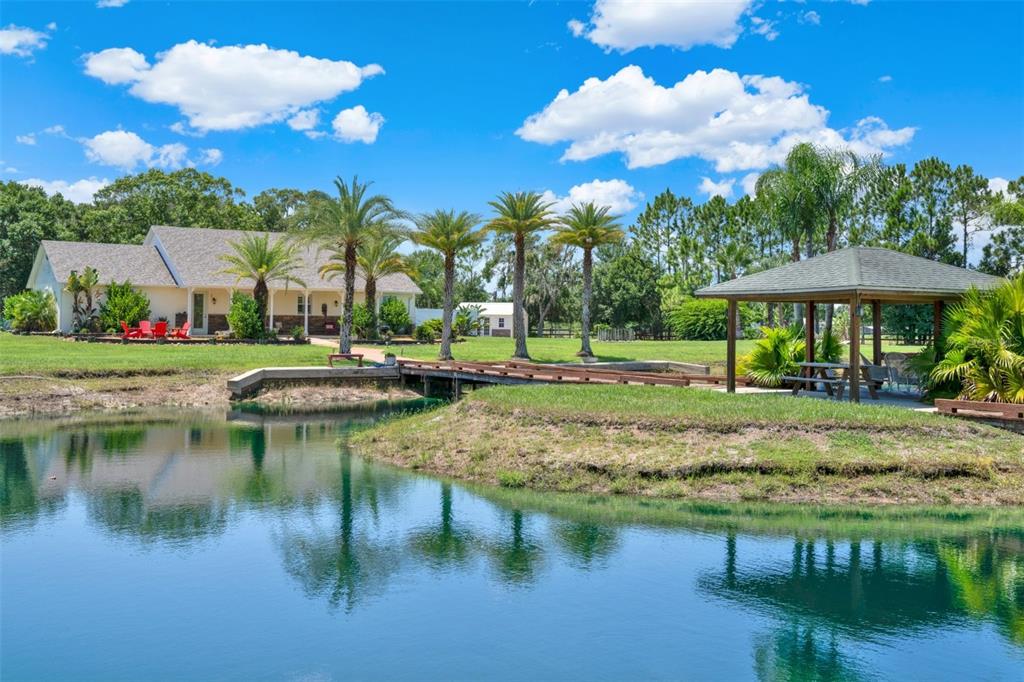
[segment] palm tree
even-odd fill
[[[365,301],[370,317],[370,338],[375,339],[379,336],[376,288],[379,280],[388,275],[403,273],[412,274],[413,270],[404,257],[396,251],[405,240],[404,235],[396,230],[382,229],[366,238],[357,256],[357,264],[365,279]],[[326,264],[320,268],[320,275],[332,278],[337,274],[346,272],[344,253],[335,252]]]
[[[96,289],[99,285],[99,275],[95,268],[87,266],[80,275],[75,269],[70,273],[66,283],[65,289],[72,297],[72,308],[76,327],[80,328],[90,325],[95,315],[94,304]]]
[[[231,243],[235,253],[222,255],[220,259],[229,265],[221,272],[235,275],[239,282],[244,279],[254,280],[253,296],[256,301],[261,325],[265,325],[268,297],[268,282],[275,281],[284,282],[286,288],[289,282],[305,286],[305,282],[292,273],[302,265],[302,258],[297,244],[281,237],[271,241],[269,233],[254,233],[245,235],[241,240]]]
[[[599,208],[592,202],[573,204],[566,215],[562,217],[552,241],[556,243],[580,248],[583,252],[582,268],[583,272],[581,342],[581,349],[577,355],[583,357],[593,357],[590,345],[592,283],[592,252],[595,247],[620,242],[624,236],[624,232],[616,221],[617,217],[610,214],[607,206]]]
[[[473,229],[482,220],[476,213],[437,210],[432,213],[423,215],[416,220],[417,228],[411,235],[412,241],[418,245],[438,251],[444,257],[444,288],[441,344],[438,356],[440,360],[451,360],[452,317],[454,306],[454,288],[456,259],[459,254],[482,243],[486,236],[486,231]]]
[[[514,240],[515,254],[513,285],[513,335],[515,339],[515,350],[512,358],[529,360],[526,339],[526,331],[524,307],[525,273],[525,244],[527,235],[553,226],[558,219],[549,211],[552,204],[544,201],[541,195],[535,192],[503,192],[497,200],[489,202],[498,215],[488,223],[487,228],[499,232],[511,234]]]
[[[403,213],[395,208],[390,198],[383,195],[368,194],[371,183],[360,183],[355,176],[350,184],[337,177],[334,182],[338,193],[338,198],[318,201],[310,208],[311,214],[305,222],[306,226],[297,233],[301,240],[321,246],[341,255],[344,275],[343,313],[339,337],[339,352],[348,354],[351,350],[352,322],[356,270],[359,251],[365,241],[376,233],[389,228],[395,220],[404,217]]]

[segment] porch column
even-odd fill
[[[859,312],[860,300],[859,295],[854,295],[850,301],[850,339],[849,384],[851,402],[860,403],[860,373],[861,369],[860,352],[860,340],[861,328]]]
[[[303,321],[304,333],[307,337],[309,333],[308,320],[308,314],[311,306],[310,293],[308,290],[304,290],[303,299]]]
[[[187,306],[186,321],[190,324],[191,328],[195,326],[193,320],[193,290],[191,287],[187,289]]]
[[[274,327],[274,291],[268,289],[269,303],[269,328],[272,333],[276,333]]]
[[[805,358],[806,362],[810,363],[815,361],[815,341],[816,310],[814,301],[807,301],[805,312]],[[815,374],[811,368],[807,368],[806,373],[807,377],[811,377]]]
[[[942,333],[943,326],[944,306],[944,302],[940,300],[934,302],[934,317],[933,342],[935,350],[935,361],[942,360],[943,354],[939,341]]]
[[[737,309],[737,301],[729,299],[727,309],[727,392],[731,393],[735,393],[736,387],[736,349],[737,327],[736,323]]]
[[[883,360],[881,332],[882,323],[881,304],[880,300],[873,300],[872,305],[873,346],[873,363],[876,365],[881,365]]]

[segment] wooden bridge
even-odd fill
[[[538,383],[611,384],[653,385],[686,387],[696,384],[725,386],[726,376],[674,371],[655,371],[646,367],[669,366],[673,363],[621,363],[627,366],[641,367],[636,369],[608,366],[598,368],[581,365],[546,364],[516,361],[488,362],[434,361],[400,360],[395,367],[346,367],[324,368],[317,367],[269,368],[253,370],[227,381],[234,398],[256,393],[265,381],[292,383],[335,381],[400,380],[404,386],[411,380],[421,384],[425,396],[443,393],[457,399],[464,389],[485,385],[502,384],[506,385]]]

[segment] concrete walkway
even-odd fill
[[[384,363],[385,358],[385,354],[388,350],[395,351],[396,347],[389,348],[381,346],[352,346],[352,353],[363,354],[365,362],[371,362]],[[338,347],[338,337],[315,337],[311,336],[309,339],[311,344],[331,349],[331,352],[336,352]],[[400,355],[398,359],[403,359]]]

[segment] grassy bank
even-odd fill
[[[724,367],[726,359],[726,341],[652,341],[604,342],[592,341],[593,352],[603,361],[652,360],[665,360]],[[510,359],[515,344],[511,338],[487,337],[469,337],[451,347],[455,358],[464,361],[497,361]],[[576,355],[580,346],[580,339],[562,338],[530,338],[528,342],[529,352],[536,362],[569,362],[578,361]],[[435,345],[400,346],[395,350],[401,356],[416,359],[435,359],[439,348]],[[885,344],[882,349],[887,352],[916,352],[921,349],[916,346],[902,346]],[[741,339],[737,344],[737,352],[741,355],[749,353],[752,349],[754,340]]]
[[[354,437],[357,449],[363,454],[403,466],[480,483],[571,492],[621,493],[659,497],[741,500],[939,504],[1024,504],[1024,438],[989,427],[892,407],[849,404],[772,395],[727,395],[707,390],[628,386],[563,386],[496,387],[474,393],[461,403],[438,410],[392,419]]]

